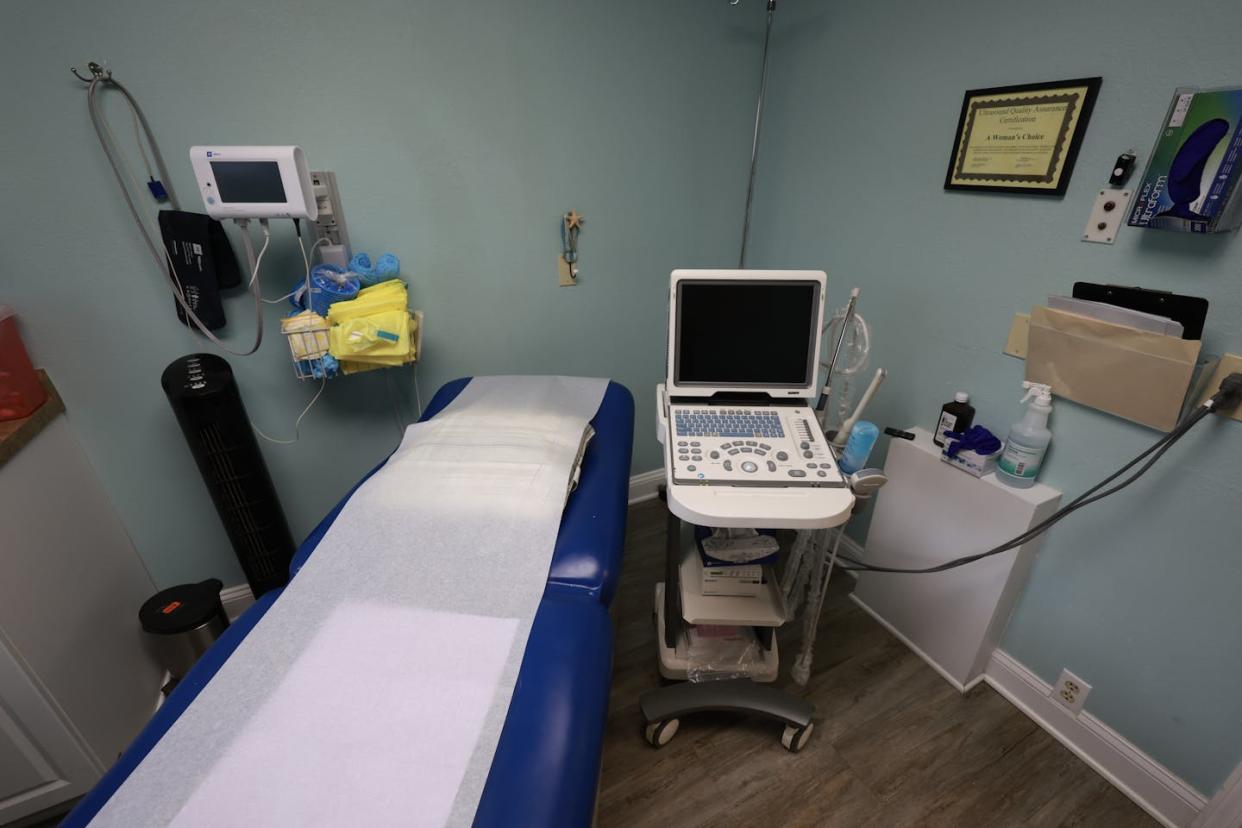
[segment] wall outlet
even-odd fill
[[[1087,697],[1091,689],[1090,685],[1077,676],[1066,669],[1063,669],[1056,683],[1051,690],[1052,698],[1075,715],[1081,713]]]
[[[327,246],[341,246],[345,260],[348,260],[352,254],[349,248],[349,240],[341,198],[334,173],[330,171],[310,171],[312,190],[318,210],[318,217],[315,223],[316,239],[328,239]]]

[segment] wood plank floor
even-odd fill
[[[861,826],[1079,826],[1133,828],[1158,825],[1147,814],[985,684],[962,696],[848,599],[852,578],[835,575],[820,628],[813,674],[803,693],[816,705],[816,728],[806,748],[794,755],[779,745],[780,726],[772,721],[727,714],[702,714],[685,719],[672,742],[657,751],[645,743],[638,696],[659,683],[652,612],[654,583],[662,579],[666,512],[661,502],[653,501],[631,507],[626,557],[615,607],[616,651],[609,720],[604,749],[598,825],[602,828],[654,826]],[[800,637],[795,623],[780,631],[782,670],[777,685],[796,688],[787,677]]]

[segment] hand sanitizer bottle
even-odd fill
[[[1001,482],[1014,487],[1027,488],[1034,485],[1053,435],[1047,426],[1052,407],[1051,388],[1047,385],[1025,381],[1022,386],[1028,391],[1021,402],[1031,400],[1022,418],[1010,428],[1001,457],[997,460],[996,475]]]

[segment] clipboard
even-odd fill
[[[1131,287],[1080,282],[1074,282],[1072,294],[1074,298],[1105,303],[1146,313],[1167,317],[1182,324],[1183,328],[1182,340],[1201,340],[1209,303],[1205,298],[1175,294],[1170,292]]]

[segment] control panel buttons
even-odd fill
[[[685,483],[753,486],[767,483],[784,487],[828,485],[837,475],[835,464],[824,449],[819,448],[822,435],[812,417],[780,415],[780,422],[754,425],[746,420],[749,412],[714,408],[678,412],[666,446],[675,481]]]

